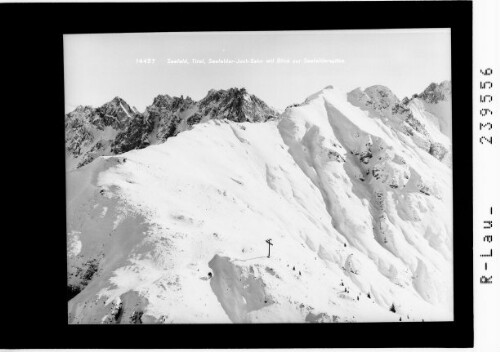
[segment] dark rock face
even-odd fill
[[[128,125],[129,121],[133,118],[134,112],[126,102],[122,99],[116,96],[113,100],[96,109],[96,113],[100,118],[96,120],[96,124],[100,129],[104,129],[105,126],[110,126],[118,130],[123,128]]]
[[[67,287],[67,298],[68,302],[70,300],[81,292],[81,290],[77,287],[69,285]]]
[[[81,152],[81,149],[87,146],[93,142],[93,135],[91,132],[91,123],[95,114],[95,110],[88,106],[78,106],[74,111],[66,115],[65,130],[66,134],[65,138],[67,151],[71,153],[75,157],[79,156]]]
[[[81,264],[81,266],[68,268],[68,276],[67,295],[67,299],[70,300],[80,292],[87,286],[94,276],[98,274],[102,255],[100,255],[97,257],[89,260]]]
[[[130,318],[130,322],[133,324],[142,324],[142,320],[143,312],[141,311],[134,311],[131,317]]]
[[[447,153],[449,151],[441,144],[436,142],[431,144],[429,153],[439,160],[442,160]]]
[[[95,109],[89,106],[79,106],[73,111],[67,114],[65,123],[66,143],[66,148],[73,158],[79,159],[77,168],[85,165],[101,154],[110,143],[103,138],[105,129],[117,131],[125,129],[137,114],[123,99],[116,97],[113,100]]]
[[[75,167],[80,167],[92,162],[95,158],[104,155],[116,155],[135,149],[141,149],[155,143],[161,143],[183,131],[190,129],[196,124],[212,119],[225,119],[236,122],[264,122],[280,115],[255,96],[248,94],[245,89],[232,88],[227,90],[212,90],[208,92],[207,96],[197,103],[189,97],[172,97],[168,95],[158,95],[144,113],[139,113],[135,108],[131,108],[123,99],[116,97],[111,101],[95,109],[89,106],[80,106],[66,115],[66,149],[70,159],[76,160]]]
[[[420,94],[416,96],[428,103],[437,103],[444,100],[448,100],[451,96],[451,81],[443,81],[441,84],[432,83]]]
[[[200,122],[203,116],[201,114],[197,113],[195,113],[187,119],[187,123],[191,126],[196,124]]]
[[[135,149],[141,149],[148,146],[150,142],[148,138],[149,134],[153,131],[154,125],[154,120],[150,116],[136,115],[122,132],[119,132],[111,146],[111,152],[114,154],[120,154]]]
[[[429,134],[426,129],[424,125],[412,115],[410,111],[405,121],[412,129],[420,133],[425,136],[428,136]]]
[[[159,142],[163,142],[168,138],[176,135],[184,129],[180,126],[183,119],[190,109],[195,108],[196,103],[189,97],[185,98],[181,96],[172,98],[167,95],[165,96],[158,96],[153,103],[153,105],[147,107],[145,115],[146,116],[157,124],[156,138]],[[153,133],[152,129],[149,133]]]
[[[205,98],[201,100],[199,105],[203,115],[208,115],[219,118],[224,118],[236,122],[264,122],[272,118],[277,116],[277,112],[268,107],[262,100],[253,95],[249,95],[245,88],[240,89],[234,88],[227,90],[211,90]]]

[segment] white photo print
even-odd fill
[[[300,323],[311,322],[330,323],[453,321],[453,220],[451,132],[451,82],[450,31],[445,29],[383,30],[100,34],[64,35],[66,175],[67,198],[68,318],[69,324]]]

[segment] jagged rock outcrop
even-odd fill
[[[428,103],[436,104],[442,101],[446,101],[450,100],[451,96],[451,81],[444,81],[438,84],[432,83],[421,93],[413,97],[418,98]]]
[[[438,85],[433,83],[420,94],[416,95],[411,99],[405,98],[401,100],[388,88],[383,86],[377,85],[369,87],[363,91],[359,88],[352,91],[347,95],[350,103],[368,112],[371,117],[380,119],[389,127],[395,131],[401,132],[412,139],[415,144],[438,159],[443,160],[450,151],[450,145],[451,141],[446,141],[441,134],[437,134],[433,131],[434,125],[439,124],[436,117],[426,107],[430,104],[442,104],[451,105],[451,84],[448,82],[444,82]],[[446,161],[451,163],[451,157]],[[439,112],[435,115],[442,116]]]
[[[97,108],[93,108],[89,106],[79,106],[73,111],[66,115],[65,126],[66,156],[67,169],[77,168],[87,164],[99,156],[104,155],[109,155],[111,153],[111,146],[117,134],[126,128],[130,123],[138,114],[137,110],[133,109],[122,98],[116,97],[114,99]]]
[[[248,94],[245,88],[240,89],[234,88],[227,90],[210,90],[207,96],[200,101],[200,109],[203,115],[208,115],[217,118],[225,118],[231,121],[238,122],[264,122],[276,116],[277,112],[270,108],[260,99],[254,95]]]
[[[137,112],[132,109],[124,100],[119,97],[115,97],[114,99],[98,108],[95,110],[96,114],[99,118],[97,118],[92,122],[101,129],[103,129],[108,126],[110,126],[117,130],[123,129]]]

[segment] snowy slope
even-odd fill
[[[280,118],[261,123],[209,120],[163,143],[109,157],[100,157],[87,165],[67,173],[68,231],[68,288],[74,297],[69,302],[69,323],[164,323],[335,322],[453,320],[451,168],[428,151],[415,135],[404,133],[417,124],[399,128],[405,122],[390,121],[383,105],[378,111],[367,109],[360,103],[359,94],[340,92],[330,87],[308,98],[304,104],[286,109]],[[267,238],[272,238],[271,258],[267,257]]]

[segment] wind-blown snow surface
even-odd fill
[[[351,104],[348,95],[330,88],[311,96],[303,105],[287,109],[280,119],[259,123],[238,123],[225,120],[211,120],[160,144],[110,157],[99,157],[91,163],[67,174],[68,214],[68,278],[76,294],[69,302],[69,323],[167,323],[334,322],[453,320],[451,168],[415,143],[414,139],[398,131],[379,118]],[[271,257],[267,257],[267,238],[272,238]],[[445,134],[438,137],[449,143]]]

